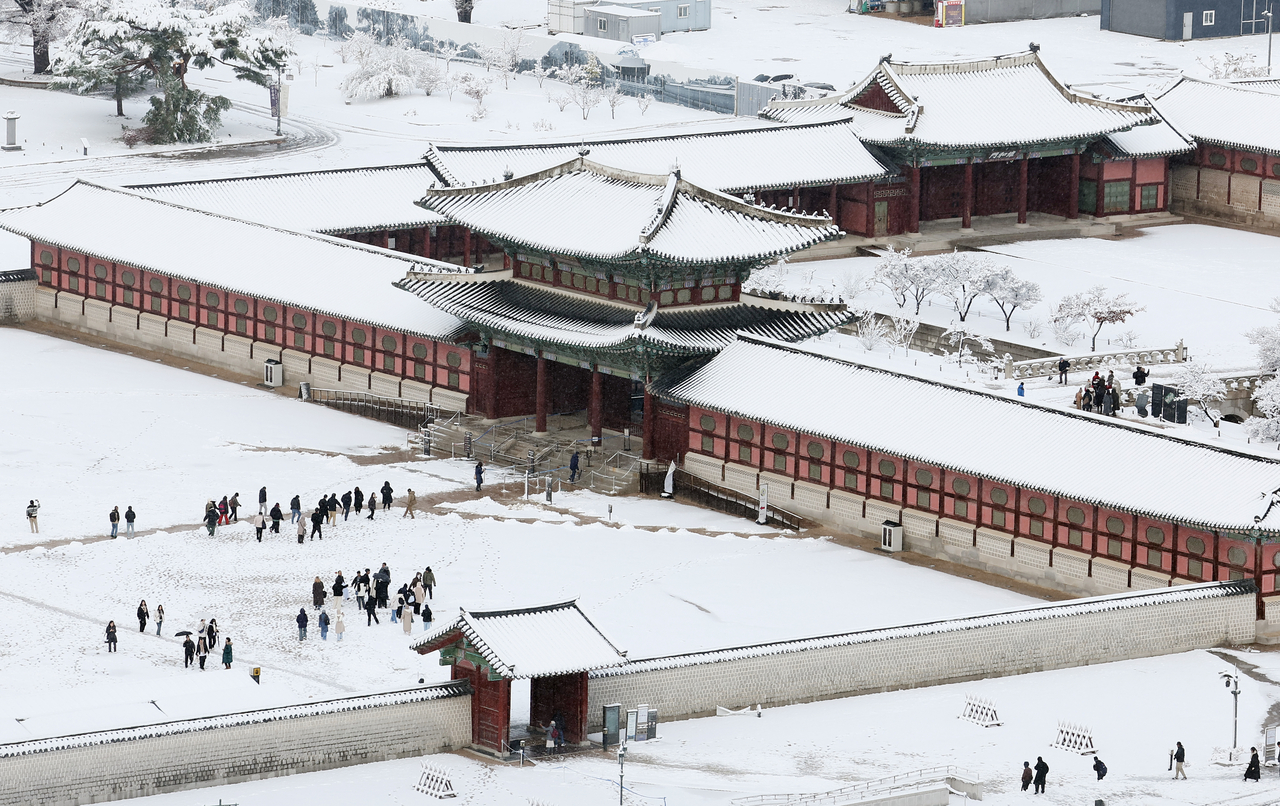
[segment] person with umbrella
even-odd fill
[[[182,645],[184,653],[184,668],[190,668],[192,662],[195,654],[195,644],[191,639],[192,632],[188,631],[181,631],[176,633],[176,637],[186,636]]]
[[[222,661],[224,664],[225,669],[230,669],[233,661],[232,641],[229,637],[225,639],[222,654]]]

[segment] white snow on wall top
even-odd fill
[[[373,230],[414,228],[446,223],[443,217],[414,205],[423,190],[437,179],[428,166],[420,164],[380,168],[350,169],[140,186],[130,188],[153,197],[201,210],[299,231],[330,233],[344,233]]]
[[[1155,158],[1190,152],[1195,148],[1194,142],[1180,133],[1163,118],[1159,123],[1136,126],[1127,131],[1113,132],[1105,138],[1117,152],[1117,156],[1135,158]]]
[[[42,204],[0,211],[0,229],[40,242],[141,269],[155,271],[204,285],[431,338],[449,339],[461,325],[460,320],[411,297],[392,286],[408,272],[458,271],[458,267],[322,235],[295,232],[190,209],[132,192],[79,181],[63,193]]]
[[[1247,532],[1266,509],[1270,493],[1280,487],[1280,463],[1185,441],[1095,415],[1049,409],[1022,401],[837,360],[782,343],[743,335],[701,368],[661,390],[664,397],[825,438],[1054,495],[1168,521]],[[1280,531],[1280,508],[1275,508],[1261,527]]]
[[[1184,78],[1154,98],[1157,108],[1175,127],[1199,141],[1224,147],[1280,155],[1280,95],[1263,87],[1252,88],[1246,84],[1228,84]]]
[[[781,642],[630,661],[622,667],[594,670],[589,673],[590,678],[599,678],[837,647],[961,631],[1007,624],[1033,622],[1116,610],[1235,596],[1248,596],[1251,602],[1257,589],[1251,580],[1231,582],[1211,582],[1160,590],[1129,592],[1034,606],[1007,611],[948,619],[932,622],[882,628]]]
[[[213,729],[233,727],[282,720],[442,699],[469,694],[466,681],[454,681],[424,688],[354,697],[223,715],[57,737],[0,745],[0,759],[60,750],[162,737]]]
[[[522,178],[490,185],[428,190],[420,204],[491,238],[562,255],[601,259],[629,259],[645,254],[685,263],[762,260],[795,251],[839,235],[839,230],[828,218],[773,212],[680,180],[672,202],[668,207],[668,175],[646,175],[625,172],[579,158],[560,166]]]
[[[879,162],[846,125],[803,127],[771,127],[753,131],[741,131],[609,142],[489,148],[432,148],[425,158],[451,178],[450,183],[486,183],[500,180],[508,169],[519,178],[571,160],[585,147],[591,160],[623,170],[647,174],[665,174],[679,164],[683,177],[700,186],[738,194],[751,190],[788,189],[799,186],[862,182],[885,177],[894,172]]]
[[[513,680],[567,674],[621,665],[626,659],[578,607],[575,600],[547,606],[499,611],[469,612],[462,608],[456,620],[413,641],[409,647],[415,650],[434,643],[456,631],[461,633],[496,673]]]

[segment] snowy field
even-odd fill
[[[1231,695],[1223,689],[1217,673],[1232,666],[1211,652],[1199,651],[1172,656],[851,698],[765,710],[762,716],[715,717],[660,724],[659,741],[631,744],[626,767],[629,804],[667,804],[671,806],[727,806],[733,798],[770,793],[814,793],[923,768],[951,764],[976,774],[985,782],[984,805],[1001,806],[1030,802],[1017,781],[1023,763],[1042,755],[1050,767],[1046,792],[1034,802],[1066,806],[1103,802],[1109,806],[1212,806],[1262,806],[1280,801],[1280,780],[1275,767],[1264,768],[1262,782],[1241,781],[1244,762],[1229,763],[1225,750],[1231,746]],[[522,768],[486,764],[464,754],[429,756],[427,762],[449,772],[460,806],[523,806],[533,803],[579,806],[612,802],[617,795],[617,764],[612,755],[594,752],[565,761]],[[139,801],[140,806],[205,806],[212,802],[293,804],[354,799],[376,806],[427,802],[414,790],[421,762],[411,759],[155,797]],[[1261,729],[1279,696],[1280,657],[1273,653],[1228,652],[1244,666],[1257,665],[1256,678],[1240,675],[1240,742],[1246,749],[1261,742]],[[1050,748],[1059,719],[1089,726],[1109,775],[1100,783],[1092,770],[1092,758]],[[994,700],[1004,725],[987,729],[958,719],[967,693]],[[1187,747],[1187,781],[1172,781],[1168,755],[1177,740]]]
[[[250,388],[23,331],[0,329],[0,347],[15,364],[5,394],[0,456],[4,544],[31,543],[22,511],[29,497],[41,498],[41,547],[0,554],[0,606],[5,614],[0,640],[0,742],[136,724],[401,687],[447,679],[448,669],[408,651],[400,624],[369,625],[348,603],[345,641],[320,641],[314,621],[308,642],[298,643],[293,617],[307,605],[315,576],[330,585],[336,572],[390,565],[395,589],[429,564],[441,582],[432,605],[439,620],[467,609],[538,604],[575,598],[632,658],[818,635],[1018,606],[1028,597],[814,539],[763,533],[748,522],[681,505],[646,499],[608,498],[584,491],[563,494],[553,512],[518,498],[515,485],[490,484],[481,495],[468,488],[469,466],[444,459],[366,464],[387,446],[404,445],[403,431]],[[385,479],[400,495],[411,486],[423,504],[440,495],[448,505],[406,520],[402,508],[332,526],[323,539],[299,546],[291,534],[270,535],[259,545],[248,523],[222,528],[212,539],[197,524],[207,499],[238,491],[251,502],[262,484],[286,507],[295,492],[310,506],[323,492],[378,488]],[[183,670],[177,632],[212,616],[236,645],[237,672]],[[103,540],[112,505],[135,507],[143,530],[136,539]],[[164,636],[137,634],[134,613],[140,600],[166,608]],[[107,654],[102,632],[109,619],[120,627],[120,652]],[[242,671],[253,664],[264,667],[264,684],[255,686]],[[30,652],[56,633],[57,652]]]

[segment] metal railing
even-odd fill
[[[317,389],[313,387],[310,391],[310,401],[331,408],[367,417],[409,429],[418,430],[440,416],[440,409],[431,403],[400,398],[387,398],[368,393],[340,390]]]
[[[712,483],[677,467],[673,481],[673,491],[676,497],[684,499],[692,503],[732,515],[755,520],[758,513],[758,499],[754,497]],[[804,526],[804,518],[769,504],[766,511],[766,522],[797,531]],[[653,470],[641,469],[640,474],[640,493],[646,495],[660,495],[663,491],[667,470]]]
[[[1069,372],[1085,372],[1101,369],[1110,365],[1126,366],[1139,364],[1148,365],[1179,363],[1187,361],[1187,347],[1180,341],[1173,347],[1123,350],[1074,356],[1059,356],[1016,362],[1007,356],[1004,365],[1004,379],[1024,379],[1046,376],[1052,377],[1059,375],[1058,364],[1064,357],[1070,364]]]
[[[855,783],[838,789],[817,793],[766,794],[732,799],[733,806],[822,806],[826,804],[849,803],[890,794],[907,789],[939,784],[953,779],[967,783],[978,783],[978,777],[954,765],[947,765],[916,770],[892,776]]]

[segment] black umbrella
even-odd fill
[[[184,631],[186,630],[175,633],[175,637],[189,636],[193,634],[191,631]]]

